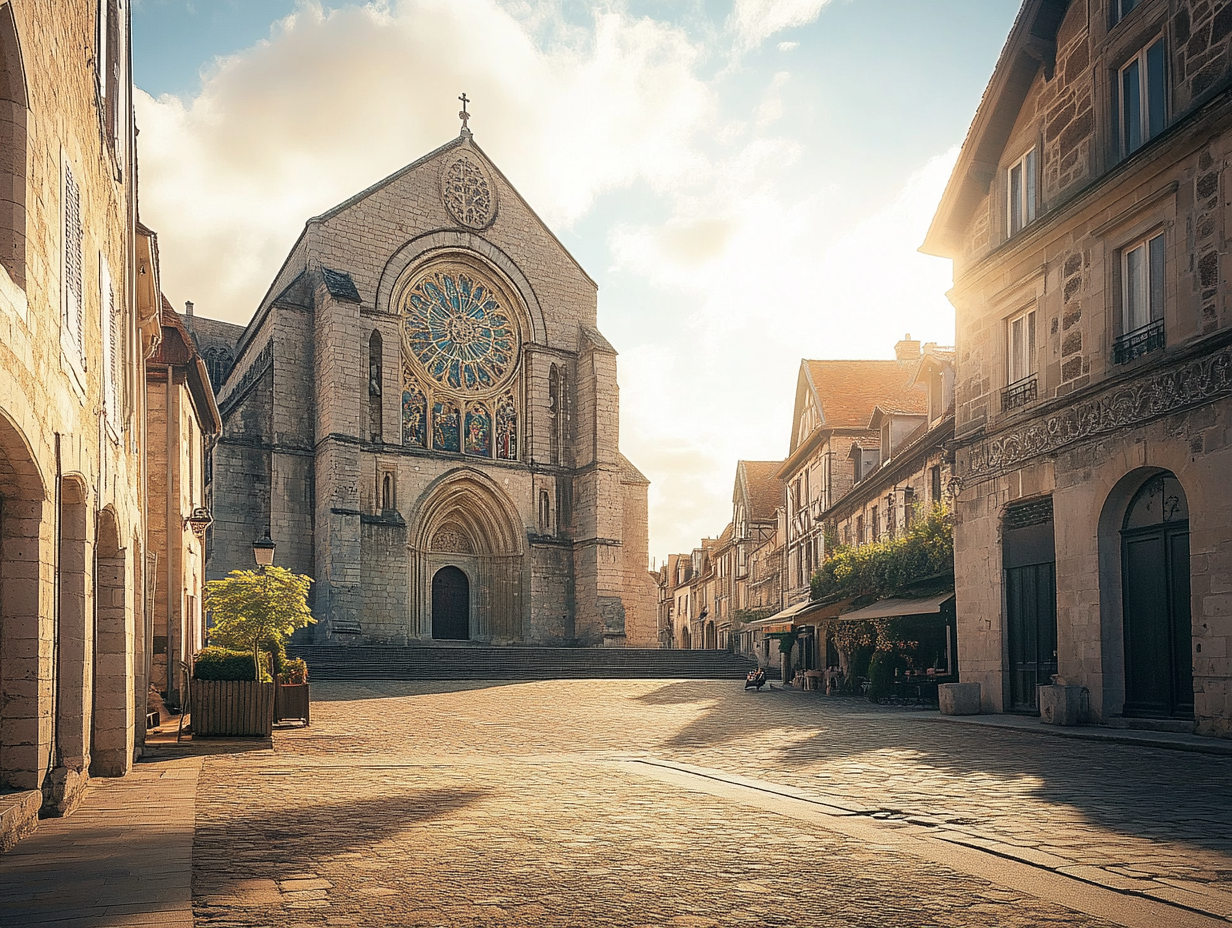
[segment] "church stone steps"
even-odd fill
[[[740,679],[755,663],[722,650],[609,649],[457,646],[388,647],[372,646],[350,647],[305,646],[289,646],[288,656],[303,658],[309,665],[310,680],[425,680],[663,678],[704,679]]]

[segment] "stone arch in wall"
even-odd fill
[[[55,643],[56,713],[55,775],[43,810],[54,815],[68,812],[78,796],[88,771],[93,692],[93,655],[94,639],[91,579],[93,563],[88,510],[89,493],[84,476],[73,474],[62,477],[60,495],[60,526],[58,542],[58,626]]]
[[[525,640],[527,602],[524,571],[526,531],[511,500],[493,480],[471,468],[459,468],[434,481],[410,510],[408,540],[410,568],[409,626],[412,638],[432,639],[432,582],[444,567],[454,567],[467,576],[469,585],[470,637],[474,641],[501,643]]]
[[[23,62],[11,2],[0,5],[0,263],[19,287],[25,289],[26,241],[27,116],[28,104]]]
[[[681,649],[692,649],[691,635],[689,625],[684,625],[681,630]]]
[[[528,326],[525,341],[546,346],[547,338],[543,312],[534,289],[515,261],[507,254],[480,236],[471,232],[451,231],[428,233],[408,241],[391,256],[382,271],[377,287],[376,308],[384,312],[395,312],[394,299],[408,269],[437,259],[448,254],[466,255],[498,271],[513,289],[524,305],[527,314]]]
[[[1128,473],[1112,487],[1100,513],[1098,531],[1104,717],[1121,715],[1193,717],[1189,535],[1189,496],[1176,473],[1157,467],[1141,467]]]
[[[444,454],[457,454],[481,459],[517,461],[525,456],[524,351],[535,327],[524,300],[513,283],[496,267],[470,252],[455,249],[438,251],[407,267],[389,297],[389,309],[400,319],[402,444]]]
[[[94,708],[90,772],[94,776],[123,776],[131,768],[135,734],[133,710],[132,667],[133,644],[131,583],[128,576],[128,552],[121,544],[120,528],[114,511],[109,506],[98,514],[95,551],[95,615]]]
[[[52,674],[49,656],[38,644],[51,636],[52,594],[50,579],[54,571],[53,530],[47,489],[28,441],[13,421],[0,409],[0,787],[31,789],[40,788],[51,748],[51,713],[46,695]]]

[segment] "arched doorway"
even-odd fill
[[[459,567],[445,566],[436,573],[432,581],[432,638],[440,640],[470,640],[470,584],[466,575]]]
[[[1189,543],[1189,515],[1185,493],[1174,474],[1162,471],[1148,478],[1130,501],[1121,527],[1121,552],[1125,662],[1125,716],[1193,718],[1194,707],[1192,675]]]

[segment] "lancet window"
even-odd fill
[[[402,320],[403,375],[402,432],[404,445],[483,458],[503,460],[518,460],[521,330],[519,305],[496,276],[460,259],[437,261],[409,277],[394,299]]]

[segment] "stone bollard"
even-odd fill
[[[1082,719],[1085,687],[1076,685],[1051,684],[1038,686],[1038,702],[1040,710],[1040,719],[1042,723],[1064,726],[1078,725]]]
[[[950,715],[970,715],[979,714],[981,710],[981,683],[950,683],[939,685],[938,690],[939,705],[941,714]]]

